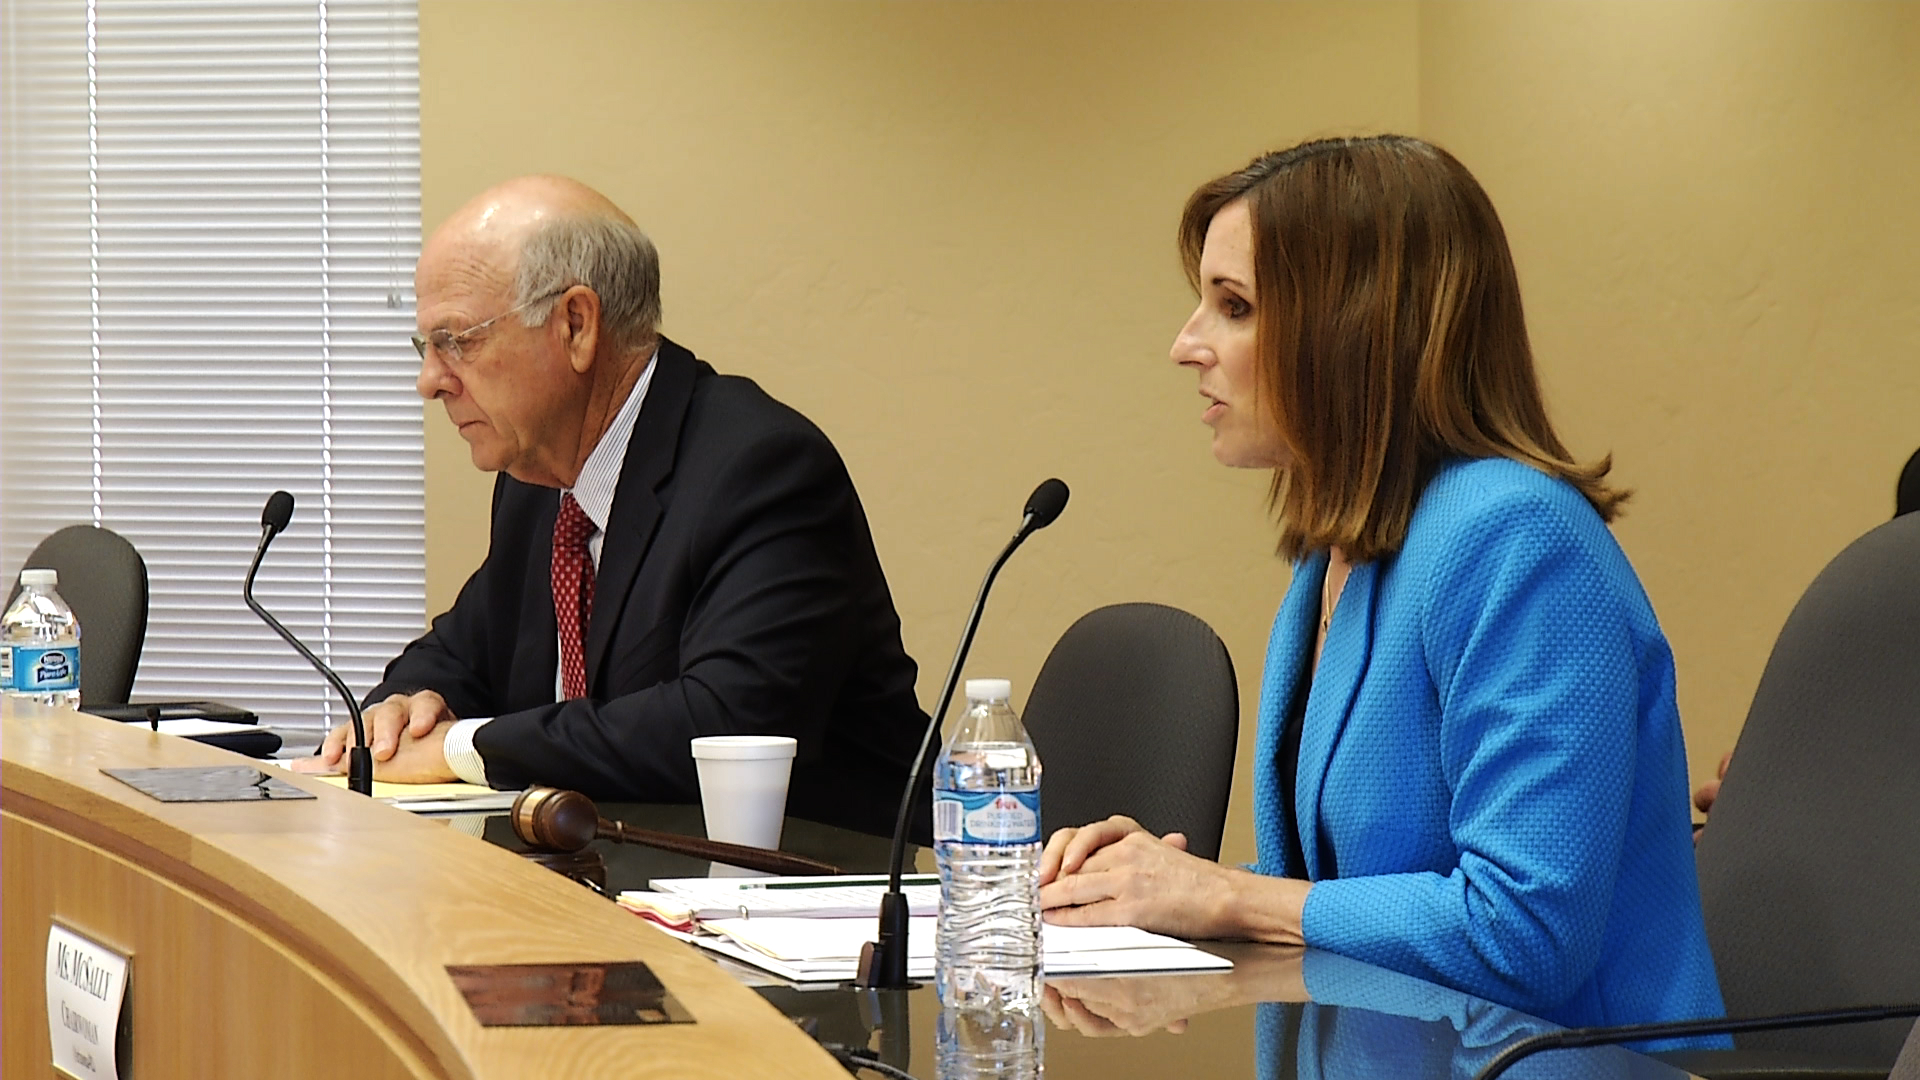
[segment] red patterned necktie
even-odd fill
[[[569,700],[587,696],[585,633],[590,621],[593,602],[595,573],[587,541],[596,528],[570,493],[562,493],[554,529],[551,566],[551,582],[560,643],[560,665],[564,697]]]

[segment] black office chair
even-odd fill
[[[1920,514],[1899,517],[1867,533],[1836,557],[1807,588],[1776,641],[1697,852],[1708,933],[1729,1015],[1775,1014],[1832,1007],[1920,1001]],[[1813,1073],[1822,1060],[1841,1072],[1849,1062],[1886,1074],[1912,1024],[1902,1021],[1739,1036],[1736,1045],[1786,1061],[1804,1054]],[[1719,1071],[1695,1062],[1688,1067],[1709,1076]]]
[[[1920,450],[1916,450],[1906,463],[1897,481],[1895,517],[1920,511]]]
[[[1133,817],[1155,833],[1182,831],[1191,852],[1211,860],[1218,857],[1238,738],[1239,706],[1233,667],[1223,642],[1203,620],[1178,609],[1145,602],[1097,608],[1070,627],[1052,649],[1030,693],[1024,718],[1043,764],[1042,819],[1046,830],[1089,823],[1118,813]]]
[[[74,612],[81,629],[81,695],[84,706],[126,703],[138,668],[148,617],[148,578],[145,562],[129,542],[110,530],[89,525],[73,525],[56,531],[35,547],[22,568],[50,568],[59,571],[58,592]],[[9,606],[21,589],[17,579],[8,598]]]

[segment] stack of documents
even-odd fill
[[[682,937],[702,947],[799,983],[848,981],[856,975],[861,947],[875,937],[879,896],[885,892],[885,878],[656,879],[650,883],[656,892],[682,899],[699,912],[699,931]],[[1228,970],[1232,963],[1176,939],[1129,927],[1070,927],[1042,925],[1043,969],[1049,975],[1069,975]],[[911,912],[908,967],[911,978],[926,979],[933,976],[939,886],[936,878],[921,875],[904,879]]]
[[[856,976],[861,948],[876,935],[876,916],[857,918],[770,917],[703,921],[693,943],[796,982],[847,981]],[[1232,969],[1231,962],[1178,940],[1130,927],[1067,927],[1042,924],[1043,970],[1049,976]],[[919,980],[933,978],[936,917],[913,917],[909,932],[908,975]]]

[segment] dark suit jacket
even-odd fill
[[[587,641],[588,697],[555,703],[556,623],[550,585],[551,536],[560,492],[500,476],[495,486],[489,554],[447,613],[391,663],[369,701],[428,688],[440,692],[459,717],[495,717],[474,738],[494,785],[558,784],[609,801],[698,802],[699,791],[688,740],[711,734],[778,733],[799,739],[787,804],[792,816],[888,835],[927,718],[914,697],[916,666],[903,650],[900,626],[856,491],[838,454],[821,430],[744,378],[720,376],[684,348],[663,339],[650,388],[634,427],[604,538]]]

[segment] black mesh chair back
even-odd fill
[[[57,591],[74,612],[81,628],[81,695],[84,706],[126,703],[131,692],[143,644],[148,616],[148,578],[145,562],[129,542],[110,530],[89,525],[74,525],[59,530],[40,542],[22,568],[50,568],[59,572]],[[17,578],[7,604],[21,591]]]
[[[1079,619],[1055,644],[1032,688],[1024,718],[1043,765],[1042,820],[1044,829],[1081,825],[1116,814],[1131,816],[1156,833],[1185,832],[1191,852],[1211,860],[1218,857],[1238,739],[1239,705],[1233,666],[1223,642],[1203,620],[1178,609],[1157,604],[1131,603],[1100,608]]]
[[[1807,588],[1776,641],[1697,852],[1708,934],[1730,1016],[1773,1014],[1833,1007],[1920,1001],[1920,515],[1908,515],[1871,530],[1836,557]],[[1912,1022],[1902,1021],[1738,1036],[1741,1049],[1806,1051],[1875,1060],[1882,1070],[1895,1058]]]

